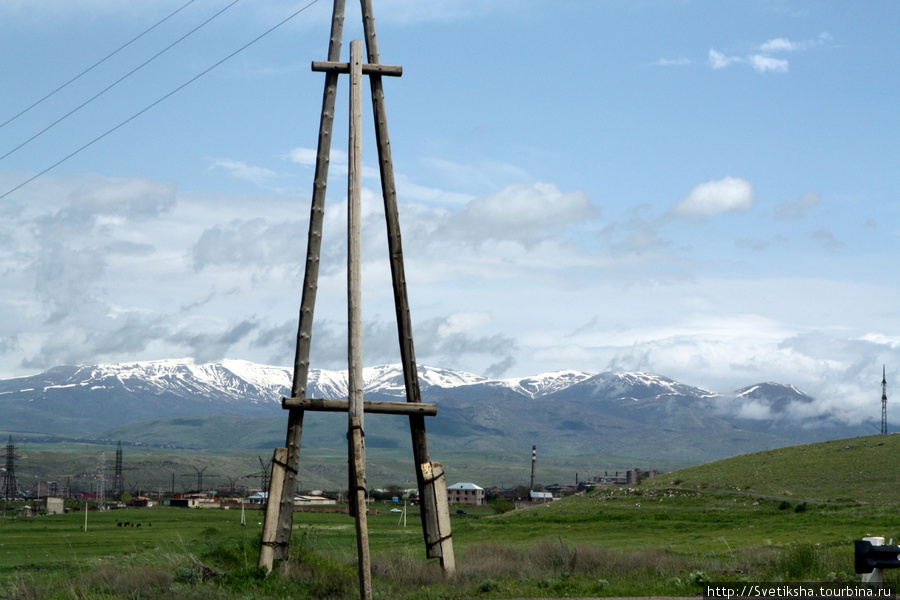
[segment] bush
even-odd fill
[[[779,572],[784,574],[788,579],[795,579],[816,574],[820,568],[822,561],[816,546],[809,543],[803,543],[790,547],[784,552],[779,561],[778,568]]]
[[[500,583],[496,581],[491,579],[487,579],[480,583],[478,587],[478,590],[483,593],[488,593],[492,592],[499,591],[501,587]]]
[[[509,512],[515,509],[515,504],[511,501],[505,498],[498,498],[493,502],[492,502],[491,506],[495,514],[500,514],[504,513]]]

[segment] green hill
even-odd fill
[[[652,489],[673,488],[696,490],[714,490],[821,502],[890,504],[900,502],[900,469],[895,462],[900,455],[900,435],[879,435],[829,441],[756,452],[683,469],[645,480],[641,486]]]

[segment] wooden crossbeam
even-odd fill
[[[403,69],[402,66],[364,63],[362,66],[362,75],[375,75],[401,77]],[[318,61],[312,61],[312,72],[339,73],[350,73],[350,64],[346,62]]]
[[[363,401],[363,409],[365,413],[380,414],[411,415],[433,416],[437,415],[437,405],[430,403],[415,402]],[[301,409],[309,411],[336,412],[349,412],[349,399],[332,399],[283,397],[282,402],[283,409]]]

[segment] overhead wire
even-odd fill
[[[234,5],[241,0],[233,0],[233,1],[200,24],[138,66],[133,69],[105,88],[43,129],[1,156],[0,161],[6,158],[38,137],[101,96],[172,48],[203,27],[219,16]]]
[[[46,95],[4,122],[0,125],[0,129],[15,120],[40,104],[88,73],[118,53],[174,16],[197,0],[189,0],[189,1],[135,37],[83,71],[68,81],[64,83]]]
[[[246,49],[276,30],[318,2],[318,0],[311,1],[263,33],[187,81],[128,118],[113,127],[47,168],[21,183],[15,187],[0,195],[0,199],[4,198],[18,190],[52,170],[122,127],[170,97]]]

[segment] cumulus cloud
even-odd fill
[[[582,191],[562,192],[553,184],[537,183],[532,185],[511,185],[499,192],[474,199],[468,203],[453,217],[452,226],[456,234],[469,238],[482,239],[508,239],[526,243],[535,243],[549,233],[596,217],[599,211]]]
[[[600,208],[582,191],[564,191],[549,183],[511,185],[491,194],[445,202],[402,202],[400,207],[418,361],[499,377],[566,368],[597,372],[610,368],[649,370],[719,392],[769,379],[797,385],[829,406],[840,406],[828,388],[841,389],[845,397],[862,398],[863,382],[840,386],[840,377],[850,372],[855,348],[866,350],[860,360],[900,359],[898,346],[874,339],[850,344],[851,333],[801,340],[808,328],[785,325],[754,310],[798,311],[811,321],[823,323],[834,310],[825,308],[810,318],[819,298],[828,297],[830,307],[888,295],[838,286],[823,288],[812,283],[724,281],[710,293],[681,247],[673,217],[708,217],[753,207],[753,186],[741,179],[729,177],[700,184],[663,216],[647,204],[602,221]],[[305,253],[307,211],[278,196],[193,195],[154,181],[83,178],[45,180],[52,193],[4,202],[0,228],[4,269],[0,274],[0,349],[6,364],[33,371],[68,362],[114,362],[192,355],[201,361],[235,356],[272,364],[289,364],[293,357]],[[368,188],[364,193],[364,242],[373,245],[364,265],[364,355],[367,365],[398,361],[399,353],[379,194]],[[342,273],[345,203],[329,199],[324,232],[325,243],[313,336],[313,363],[324,368],[346,368],[346,280]],[[817,196],[805,194],[775,210],[784,218],[793,218],[817,207]],[[825,245],[838,241],[823,228],[814,238]],[[791,243],[771,233],[762,244]],[[377,282],[386,289],[371,296]],[[878,306],[873,315],[891,310]]]
[[[778,220],[800,219],[806,216],[810,210],[819,204],[821,198],[819,194],[812,192],[807,192],[794,200],[783,202],[776,206],[774,213]]]
[[[211,163],[210,169],[223,169],[237,179],[249,182],[261,187],[268,185],[278,177],[277,173],[269,169],[250,165],[242,161],[223,159],[208,159]]]
[[[194,329],[184,329],[170,336],[168,342],[183,346],[192,357],[199,362],[209,362],[223,359],[228,357],[229,350],[235,345],[247,338],[253,331],[258,329],[259,323],[254,319],[246,319],[239,322],[202,330]]]
[[[781,52],[795,52],[808,50],[825,44],[832,40],[832,36],[826,32],[822,32],[817,38],[803,41],[793,41],[787,38],[775,38],[768,40],[759,46],[760,51],[767,54],[771,54]]]
[[[790,70],[788,60],[774,56],[780,53],[788,53],[809,50],[827,43],[832,39],[828,33],[823,33],[815,39],[804,41],[793,41],[786,38],[773,38],[757,46],[758,52],[750,53],[745,56],[729,56],[715,49],[710,49],[707,61],[708,66],[715,70],[722,69],[737,64],[747,64],[760,73],[786,73]]]
[[[490,323],[482,315],[457,314],[446,317],[431,318],[416,325],[416,344],[417,354],[430,357],[437,361],[453,360],[469,354],[486,355],[502,359],[516,350],[516,343],[513,337],[497,333],[478,334]]]
[[[716,70],[725,68],[737,62],[743,62],[741,58],[732,56],[730,57],[716,50],[711,48],[708,53],[707,63],[712,69]]]
[[[693,61],[687,58],[679,58],[677,59],[660,59],[651,64],[653,66],[670,67],[687,66],[691,65]]]
[[[811,235],[812,239],[818,242],[825,248],[829,250],[836,250],[842,247],[843,245],[836,237],[833,232],[825,229],[821,229],[814,231]]]
[[[694,218],[711,216],[731,212],[744,212],[750,210],[754,205],[755,197],[752,185],[746,180],[729,176],[722,179],[706,182],[697,186],[676,204],[671,210],[671,214],[677,217],[689,217]]]
[[[797,44],[785,38],[776,38],[767,41],[758,47],[763,52],[769,53],[787,51],[792,51],[797,49]]]
[[[769,71],[773,72],[786,73],[789,69],[789,65],[787,60],[764,55],[751,55],[749,58],[749,62],[757,72],[764,73]]]
[[[740,238],[735,241],[736,246],[755,251],[762,251],[776,245],[781,245],[789,240],[783,235],[778,234],[765,238]]]
[[[284,265],[300,265],[305,263],[305,247],[299,242],[305,239],[306,225],[299,221],[280,222],[272,225],[262,218],[246,220],[236,219],[224,224],[216,225],[203,231],[199,238],[190,250],[191,261],[195,270],[224,265],[247,267],[265,270]]]

